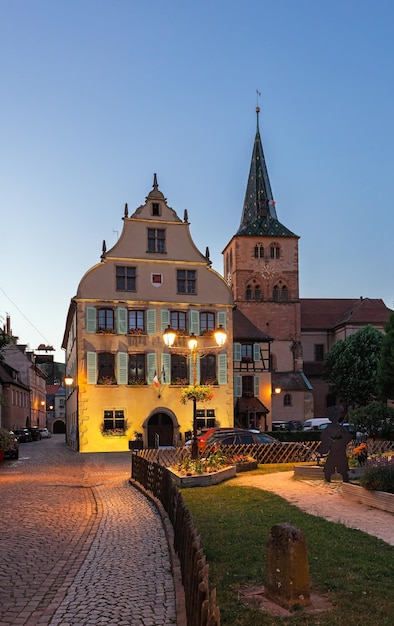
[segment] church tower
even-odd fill
[[[313,405],[312,388],[303,371],[303,361],[301,341],[301,311],[299,295],[298,236],[285,227],[278,219],[263,150],[259,127],[260,107],[256,107],[257,125],[248,180],[240,225],[238,230],[224,249],[224,274],[232,290],[235,305],[250,322],[261,331],[272,338],[270,357],[270,370],[272,378],[270,420],[303,420],[313,416]],[[234,323],[234,337],[238,334]]]

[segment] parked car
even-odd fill
[[[230,432],[230,433],[236,430],[244,430],[242,429],[237,429],[233,427],[213,427],[204,431],[199,435],[197,437],[198,444],[199,450],[203,450],[205,448],[207,439],[212,435],[216,433],[224,434]],[[192,439],[189,439],[185,444],[186,448],[192,445]]]
[[[50,438],[51,436],[51,434],[48,428],[41,428],[40,430],[41,438]]]
[[[18,439],[13,431],[9,431],[12,436],[13,434],[14,440],[13,447],[9,450],[5,451],[4,458],[18,459],[19,457],[19,444]]]
[[[272,431],[292,431],[301,430],[303,425],[301,421],[297,420],[289,420],[287,421],[273,421],[272,424]]]
[[[321,430],[321,428],[320,428],[323,424],[328,425],[331,421],[327,418],[313,418],[306,420],[303,425],[303,431],[317,430]]]
[[[28,429],[32,437],[32,441],[37,441],[41,439],[41,435],[40,430],[38,427],[30,427]]]
[[[206,447],[210,447],[214,448],[218,446],[254,444],[265,445],[272,445],[274,448],[283,450],[290,448],[295,454],[297,461],[306,461],[310,459],[310,450],[305,444],[298,442],[282,442],[267,434],[252,430],[234,429],[232,433],[228,432],[222,434],[218,433],[214,433],[206,440]]]
[[[19,443],[24,443],[33,441],[32,440],[32,436],[30,432],[27,428],[22,428],[24,429],[16,429],[14,432],[17,438]]]

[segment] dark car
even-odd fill
[[[33,441],[32,440],[32,436],[30,432],[27,428],[22,428],[24,429],[18,429],[14,431],[19,443],[24,443]]]
[[[13,435],[14,439],[13,445],[11,449],[6,451],[5,452],[5,458],[18,459],[19,457],[19,443],[17,438],[14,432],[10,430],[10,434]]]
[[[232,433],[228,432],[222,434],[218,433],[214,433],[207,439],[206,444],[207,447],[215,448],[216,446],[239,445],[251,444],[268,445],[273,446],[274,449],[280,452],[280,456],[290,456],[293,460],[301,462],[310,460],[310,450],[305,444],[297,442],[281,442],[267,434],[249,430],[235,429]]]
[[[36,441],[41,440],[41,433],[39,428],[37,427],[31,427],[28,429],[32,437],[32,441]]]

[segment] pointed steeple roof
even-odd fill
[[[281,236],[296,236],[277,220],[277,216],[262,145],[259,127],[259,117],[260,109],[257,105],[256,109],[257,119],[257,126],[248,181],[246,191],[241,222],[236,235]]]

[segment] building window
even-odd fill
[[[97,357],[98,371],[98,375],[97,384],[110,385],[117,384],[115,375],[114,358],[114,354],[110,353],[106,353],[98,353]]]
[[[264,258],[264,247],[261,245],[256,245],[254,248],[254,257],[257,258]]]
[[[250,285],[247,285],[245,295],[245,299],[247,300],[251,300],[252,298],[252,291]]]
[[[200,359],[200,383],[208,385],[217,384],[216,369],[216,358],[214,354],[208,354]]]
[[[180,294],[196,294],[196,270],[177,270],[177,292]]]
[[[254,257],[257,258],[258,258],[258,256],[259,250],[257,244],[254,248]]]
[[[165,253],[165,229],[154,229],[148,228],[148,252],[161,253]]]
[[[215,331],[215,313],[211,312],[201,312],[200,315],[200,335],[211,334]]]
[[[286,286],[283,286],[281,290],[281,301],[283,302],[287,302],[288,300],[288,290]]]
[[[111,333],[115,331],[114,320],[114,309],[107,309],[101,308],[103,309],[98,309],[98,325],[97,332],[107,332]]]
[[[273,259],[279,259],[280,257],[280,248],[278,244],[276,243],[270,245],[270,258]]]
[[[279,288],[276,284],[273,289],[273,300],[276,302],[280,301],[279,300]]]
[[[116,289],[122,291],[136,291],[136,267],[118,266],[116,268]]]
[[[284,393],[283,404],[285,406],[292,406],[292,398],[291,394],[286,393],[285,395]]]
[[[254,377],[252,376],[242,376],[242,396],[245,397],[253,397],[254,395]]]
[[[124,434],[126,427],[126,423],[123,410],[104,410],[103,429],[103,434],[108,435],[114,434],[115,435]]]
[[[322,362],[324,359],[324,344],[316,344],[314,345],[315,361],[318,362]]]
[[[145,310],[128,310],[128,334],[145,334]]]
[[[171,311],[170,316],[170,326],[175,330],[180,331],[181,334],[187,334],[187,315],[186,311]]]
[[[260,301],[261,299],[261,290],[259,285],[256,285],[254,291],[254,298],[256,301]]]
[[[253,361],[253,345],[251,344],[242,344],[241,347],[241,361],[244,362],[248,362],[252,363]]]
[[[142,385],[146,384],[145,359],[145,354],[133,354],[129,356],[128,385]]]
[[[188,385],[189,383],[187,364],[187,360],[185,356],[180,355],[176,354],[171,354],[171,384],[176,385]]]
[[[152,216],[159,216],[160,214],[160,207],[159,203],[152,203]]]

